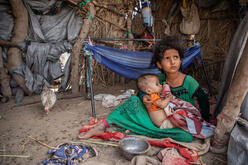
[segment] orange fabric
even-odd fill
[[[160,99],[160,95],[158,94],[151,94],[148,96],[150,96],[153,102],[150,108],[147,109],[150,111],[157,111],[161,109],[161,108],[158,107],[156,103],[156,101]]]

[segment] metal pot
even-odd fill
[[[150,144],[144,139],[136,137],[128,137],[121,139],[119,142],[119,147],[122,153],[122,154],[126,159],[131,160],[134,156],[139,155],[141,155],[147,153],[150,148]]]

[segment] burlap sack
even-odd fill
[[[181,7],[181,12],[183,16],[182,23],[181,21],[180,27],[180,31],[181,33],[189,35],[196,34],[199,32],[200,26],[200,20],[197,7],[193,2],[190,7],[190,5],[186,8]]]

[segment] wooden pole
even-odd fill
[[[13,16],[14,16],[15,23],[12,35],[11,42],[14,43],[18,43],[22,42],[26,39],[28,28],[28,14],[26,9],[23,4],[21,0],[9,0],[10,3],[12,7]],[[8,51],[8,69],[17,83],[23,90],[26,94],[31,95],[31,93],[25,84],[25,80],[24,77],[22,77],[14,73],[13,74],[13,70],[17,68],[20,64],[22,60],[21,51],[19,48],[14,47],[10,47]]]
[[[17,43],[7,42],[9,41],[4,41],[0,40],[0,46],[12,47],[16,47],[19,48],[19,47]]]
[[[131,29],[132,25],[132,19],[133,7],[134,3],[133,5],[133,0],[130,0],[129,3],[128,7],[128,11],[127,26],[127,36],[129,39],[133,39],[134,38],[133,34],[131,30],[132,28]],[[128,45],[129,49],[132,48],[133,48],[133,41],[128,41]]]
[[[74,93],[74,94],[79,92],[79,56],[82,48],[82,44],[85,39],[86,38],[88,34],[92,23],[95,16],[96,12],[94,5],[90,2],[86,4],[86,8],[90,9],[89,10],[90,16],[88,16],[84,19],[84,23],[82,27],[79,35],[77,39],[74,44],[72,52],[72,69],[71,73],[72,79],[71,77],[72,83],[72,93]]]

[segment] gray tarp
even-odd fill
[[[62,82],[59,88],[61,90],[65,90],[69,76],[71,67],[71,57],[67,62],[66,66],[62,71],[59,59],[60,55],[65,51],[70,52],[72,48],[72,41],[75,40],[79,33],[82,25],[82,18],[76,15],[76,11],[72,8],[62,5],[62,1],[56,0],[23,0],[24,3],[29,15],[29,28],[27,41],[32,41],[27,46],[26,56],[20,64],[15,70],[19,75],[25,77],[26,85],[29,90],[33,93],[40,93],[42,89],[42,80],[45,79],[47,83],[50,83],[61,76]],[[0,39],[6,41],[10,40],[12,30],[14,25],[13,16],[8,14],[6,11],[10,10],[11,8],[7,0],[1,0],[0,5]],[[58,12],[57,8],[61,8],[60,12]],[[15,82],[12,80],[12,86]]]
[[[30,0],[25,0],[25,2],[30,18],[29,36],[29,40],[33,40],[42,42],[61,41],[66,40],[71,41],[75,39],[78,35],[80,31],[82,22],[82,18],[77,16],[76,17],[76,13],[74,9],[69,7],[63,7],[61,11],[58,13],[54,15],[35,15],[33,10],[33,6],[36,11],[40,9],[38,8],[37,7],[37,3],[44,6],[39,7],[43,9],[41,12],[44,10],[47,12],[46,10],[50,8],[51,10],[55,6],[61,6],[54,2],[52,3],[42,3],[42,1],[36,2],[38,1]],[[45,2],[48,0],[42,0]],[[51,7],[47,6],[51,4]]]

